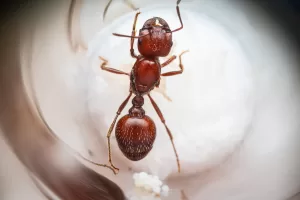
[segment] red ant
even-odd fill
[[[180,15],[179,4],[181,0],[178,0],[176,8],[177,9],[177,13],[181,26],[175,30],[171,31],[167,22],[163,19],[159,17],[154,17],[146,21],[139,32],[139,36],[135,36],[136,31],[135,30],[137,19],[140,12],[136,13],[131,36],[124,35],[113,33],[113,35],[121,37],[127,37],[131,38],[130,49],[131,56],[136,59],[136,61],[132,69],[131,73],[124,72],[119,70],[107,67],[108,61],[101,57],[99,57],[103,62],[101,69],[112,73],[126,75],[130,77],[130,88],[128,97],[121,104],[111,125],[107,134],[107,138],[109,155],[109,162],[112,168],[118,172],[119,169],[113,165],[111,157],[111,150],[110,137],[116,123],[115,135],[118,145],[123,154],[129,159],[133,161],[137,161],[143,159],[151,150],[156,137],[156,126],[152,119],[146,115],[144,110],[142,107],[144,103],[144,96],[147,95],[161,120],[164,125],[169,136],[177,159],[178,172],[180,172],[180,164],[179,159],[173,140],[172,134],[166,123],[162,113],[150,94],[150,93],[155,87],[159,87],[161,76],[174,76],[182,73],[184,68],[180,57],[187,51],[182,52],[179,56],[180,65],[179,63],[180,70],[163,73],[161,75],[161,69],[169,64],[176,59],[175,54],[162,64],[160,64],[159,57],[166,57],[169,53],[173,44],[172,39],[172,33],[183,29],[183,23]],[[132,101],[132,106],[129,110],[128,114],[124,116],[117,122],[117,119],[127,104],[133,93],[135,95]],[[136,55],[133,48],[134,40],[136,37],[138,40],[138,49],[141,55]]]

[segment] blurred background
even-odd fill
[[[11,1],[3,2],[1,15],[0,122],[1,139],[0,150],[0,199],[6,200],[25,199],[39,200],[46,199],[112,199],[121,200],[135,192],[132,177],[134,172],[145,171],[157,175],[173,189],[168,199],[183,199],[180,193],[183,189],[189,200],[225,200],[295,200],[300,199],[299,121],[300,113],[299,67],[300,3],[296,0],[232,1],[182,0],[180,6],[185,27],[183,31],[174,34],[174,48],[171,53],[176,55],[187,48],[192,52],[184,58],[185,72],[181,78],[163,79],[161,88],[154,91],[153,95],[162,109],[173,132],[184,170],[181,175],[177,175],[173,152],[164,129],[149,102],[145,101],[145,110],[156,122],[159,134],[154,148],[147,158],[137,163],[127,161],[117,148],[114,137],[112,137],[114,161],[121,170],[117,177],[108,169],[92,165],[78,156],[76,152],[96,162],[107,163],[106,133],[118,107],[128,94],[128,79],[104,73],[99,69],[100,62],[97,57],[101,55],[108,59],[112,67],[129,71],[134,62],[129,56],[129,40],[112,37],[111,32],[130,34],[133,17],[138,9],[142,11],[137,27],[138,30],[145,20],[155,15],[164,17],[174,29],[179,25],[175,10],[176,1],[134,0],[130,1],[113,0],[108,8],[105,21],[102,14],[110,1],[86,1],[82,0],[56,1]],[[170,67],[176,69],[177,61]]]

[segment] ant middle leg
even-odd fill
[[[183,73],[184,67],[182,63],[182,58],[181,58],[184,53],[188,52],[188,50],[185,51],[184,51],[179,55],[179,59],[180,63],[179,64],[180,70],[176,71],[167,72],[160,75],[163,76],[171,76],[181,74]],[[168,64],[164,65],[165,66],[167,65],[175,59],[176,57],[173,59],[172,58],[174,57],[172,57],[164,63],[162,65],[166,63]]]
[[[166,124],[165,120],[162,113],[159,108],[155,101],[153,99],[150,95],[151,94],[148,94],[149,100],[150,98],[151,103],[153,106],[161,121],[165,127],[171,141],[173,148],[176,158],[178,170],[179,174],[181,170],[179,158],[175,145],[173,140],[173,136],[170,130]]]
[[[113,121],[111,125],[107,134],[108,149],[109,157],[109,162],[111,166],[112,166],[114,170],[118,171],[119,169],[114,166],[112,162],[111,155],[111,148],[110,137],[113,130],[118,117],[127,104],[129,100],[132,95],[132,91],[130,91],[129,95],[127,97],[119,107],[119,108]]]
[[[100,58],[103,62],[101,66],[101,69],[112,73],[119,74],[127,75],[129,76],[130,74],[126,72],[125,72],[115,69],[107,67],[107,65],[108,61],[102,57],[100,56],[99,55],[99,60]]]

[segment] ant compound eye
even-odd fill
[[[138,39],[138,44],[140,45],[142,42],[141,38]]]

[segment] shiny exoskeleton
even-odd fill
[[[135,29],[138,16],[140,12],[136,13],[131,36],[113,33],[113,35],[121,37],[127,37],[131,38],[130,49],[131,56],[136,59],[136,61],[130,73],[107,67],[108,61],[101,57],[99,57],[103,62],[100,68],[111,73],[128,75],[130,79],[130,89],[129,94],[120,106],[114,119],[110,127],[107,135],[109,154],[109,163],[114,170],[118,171],[118,169],[113,165],[111,157],[111,151],[110,136],[116,124],[115,133],[117,142],[120,149],[127,158],[133,161],[137,161],[143,159],[152,149],[156,136],[156,126],[152,119],[146,115],[144,110],[142,107],[144,103],[144,95],[148,96],[153,106],[165,127],[171,141],[177,160],[178,172],[180,172],[180,164],[178,155],[173,141],[173,137],[170,130],[167,126],[162,113],[150,94],[150,93],[155,87],[159,87],[161,76],[171,76],[181,74],[183,71],[183,65],[181,61],[181,55],[187,51],[182,52],[179,56],[180,65],[179,63],[180,70],[161,73],[161,69],[169,64],[176,59],[175,54],[163,63],[160,64],[159,57],[165,57],[169,54],[173,44],[172,39],[172,33],[180,30],[184,27],[180,15],[179,6],[180,0],[178,0],[176,9],[181,26],[175,30],[171,30],[167,22],[163,19],[159,17],[154,17],[146,21],[139,32],[139,36],[135,36]],[[129,110],[128,114],[124,116],[117,122],[118,117],[127,104],[130,99],[133,93],[134,97],[132,100],[132,106]],[[133,47],[134,39],[138,39],[138,49],[141,55],[136,55]]]
[[[133,161],[137,161],[145,157],[149,153],[152,148],[154,141],[156,137],[156,129],[155,124],[151,118],[145,114],[145,112],[142,107],[143,103],[143,96],[135,96],[133,99],[133,105],[128,114],[122,117],[118,122],[116,126],[116,132],[115,132],[119,148],[127,158]]]

